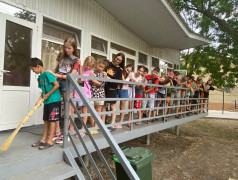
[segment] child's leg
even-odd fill
[[[124,110],[125,108],[126,101],[120,101],[120,110]],[[123,112],[121,112],[120,115],[120,122],[123,122],[125,113]],[[130,113],[129,112],[129,114],[130,114]]]
[[[47,142],[48,136],[49,125],[49,121],[44,121],[44,125],[43,136],[41,140],[41,142]]]
[[[102,110],[103,105],[96,105],[95,108],[96,111],[100,113]],[[94,127],[97,127],[97,125],[94,121]]]
[[[53,139],[55,131],[56,123],[57,122],[49,122],[49,129],[48,130],[49,134],[48,138],[47,143],[52,144],[53,144]]]
[[[128,101],[128,109],[132,109],[132,101]],[[128,115],[128,120],[130,121],[131,120],[131,116],[132,112],[129,112]]]
[[[84,114],[88,113],[87,107],[86,106],[82,106],[82,113]],[[85,125],[87,124],[87,120],[88,118],[86,115],[84,118],[83,116],[83,121]],[[84,126],[82,125],[81,129],[84,129]]]
[[[92,116],[90,116],[89,119],[91,126],[94,127],[95,126],[95,122]],[[92,105],[95,109],[96,110],[94,103]]]
[[[70,104],[69,106],[69,115],[73,115],[74,113],[74,109]],[[69,119],[69,131],[74,131],[74,128]],[[71,91],[70,93],[70,98],[74,97],[73,96],[73,94]],[[75,119],[76,118],[72,118],[73,122]],[[76,103],[75,106],[77,106]]]
[[[106,103],[104,103],[104,105],[102,107],[101,112],[106,112]],[[105,125],[105,121],[106,115],[104,114],[105,115],[101,115],[101,118]]]
[[[116,113],[112,113],[114,114],[111,114],[111,124],[114,124],[115,122],[116,117]],[[110,110],[112,111],[116,111],[116,103],[110,103]]]

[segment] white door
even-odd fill
[[[34,105],[38,94],[36,76],[31,72],[28,66],[29,59],[36,56],[37,46],[36,37],[36,33],[37,27],[35,23],[29,22],[15,17],[0,13],[0,22],[1,26],[0,31],[0,131],[3,130],[12,129],[16,128],[19,123],[22,119]],[[33,116],[28,123],[24,124],[28,126],[36,123],[36,116]]]

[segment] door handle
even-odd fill
[[[9,73],[11,71],[5,70],[1,70],[2,73]]]

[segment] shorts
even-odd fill
[[[116,93],[117,91],[116,98],[129,98],[128,90],[126,89],[117,89]]]
[[[198,97],[197,96],[193,96],[194,99],[192,100],[192,104],[198,104]]]
[[[141,107],[141,100],[135,100],[134,103],[134,108],[136,109],[140,109]],[[136,93],[135,98],[142,98],[142,95],[141,94],[137,94]]]
[[[44,109],[43,120],[46,121],[52,122],[59,121],[61,117],[61,101],[57,101],[59,102],[55,102],[47,104],[44,105]]]
[[[104,105],[104,101],[94,101],[94,105],[96,106],[100,106]]]
[[[105,97],[108,98],[116,98],[117,94],[117,89],[109,88],[107,88],[109,87],[105,88]],[[116,104],[116,101],[105,101],[105,103]]]
[[[75,107],[77,105],[79,107],[85,106],[86,105],[82,102],[84,101],[75,101],[74,103]],[[91,101],[92,105],[95,103]]]
[[[151,98],[151,100],[148,100],[147,103],[147,107],[150,108],[154,108],[154,104],[155,100],[154,101],[155,97],[155,94],[149,94],[148,92],[147,97],[147,98]]]
[[[185,104],[185,95],[181,95],[181,98],[183,98],[183,100],[180,100],[181,105],[182,104]]]
[[[85,105],[84,104],[83,101],[75,101],[74,103],[75,107],[76,105],[80,107]]]
[[[66,79],[57,78],[57,81],[60,87],[59,86],[59,90],[62,92],[65,92],[66,90]],[[70,92],[73,92],[74,88],[72,84],[70,86]]]
[[[129,98],[134,98],[133,95],[133,93],[135,97],[135,89],[131,87],[128,87],[128,92]]]
[[[165,100],[156,100],[156,107],[158,104],[163,105],[165,104]],[[163,94],[159,92],[157,92],[157,98],[165,98],[165,94]]]
[[[173,104],[174,101],[175,103],[175,105],[178,106],[180,105],[180,100],[171,100],[174,98],[180,98],[180,92],[171,92],[171,94],[170,98],[171,98],[170,102],[170,106],[174,105]]]

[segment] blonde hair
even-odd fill
[[[69,43],[73,48],[74,49],[73,54],[74,56],[79,57],[79,54],[77,48],[77,43],[75,39],[71,37],[69,38],[68,38],[64,40],[64,44],[67,43]],[[63,46],[60,53],[59,58],[59,60],[61,60],[65,57],[67,56],[64,49],[64,46]]]
[[[95,67],[95,63],[96,61],[94,57],[92,56],[88,56],[85,60],[83,66],[84,66],[89,63],[92,63],[93,65],[92,69],[93,68]]]

